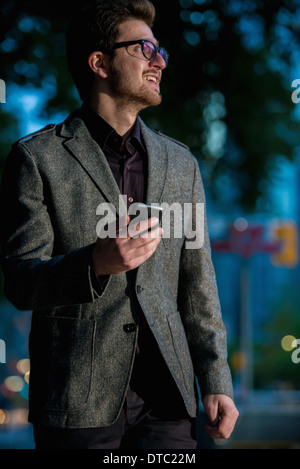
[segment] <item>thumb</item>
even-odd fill
[[[121,217],[117,219],[116,228],[118,236],[126,238],[127,236],[127,227],[130,221],[130,216],[126,214],[127,215],[121,216]]]

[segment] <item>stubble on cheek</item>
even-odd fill
[[[112,90],[117,99],[123,104],[127,105],[134,104],[139,105],[143,107],[156,106],[160,104],[162,100],[162,97],[159,90],[149,88],[154,85],[149,85],[143,77],[144,84],[135,86],[134,79],[128,76],[120,70],[116,69],[112,63],[110,77]]]

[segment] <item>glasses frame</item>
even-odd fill
[[[139,44],[142,46],[142,53],[146,60],[151,61],[155,60],[155,59],[158,53],[164,61],[166,65],[166,67],[168,66],[169,56],[169,55],[165,48],[158,46],[155,45],[152,41],[148,40],[140,39],[141,40],[137,40],[127,41],[115,43],[113,47],[112,46],[112,51],[117,49],[119,48],[126,47],[130,45]],[[154,56],[152,58],[148,58],[145,53],[144,48],[145,43],[150,43],[153,45],[155,52]],[[164,55],[165,55],[166,59],[161,55],[161,51],[163,51]]]

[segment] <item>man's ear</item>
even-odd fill
[[[89,55],[88,59],[88,63],[90,67],[94,74],[102,78],[107,78],[108,76],[108,58],[103,52],[99,51],[94,51]]]

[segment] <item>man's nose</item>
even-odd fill
[[[166,68],[166,63],[162,56],[158,53],[157,53],[155,58],[151,61],[152,64],[162,70]]]

